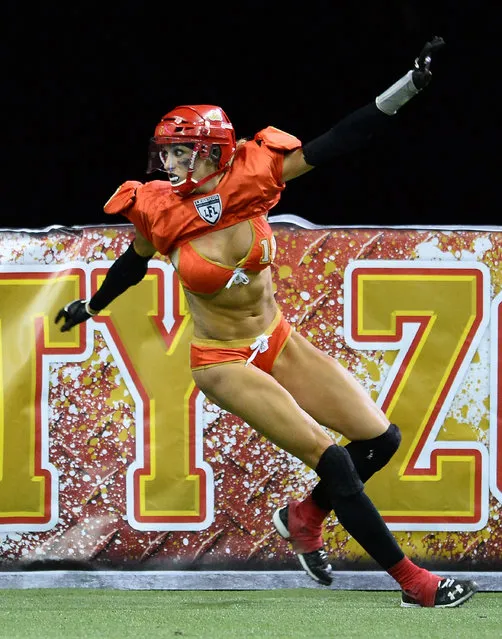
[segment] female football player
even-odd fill
[[[414,564],[405,555],[364,490],[364,483],[390,460],[400,444],[400,432],[343,366],[313,345],[286,322],[274,298],[270,265],[274,260],[276,248],[273,233],[267,221],[268,212],[278,202],[286,183],[343,154],[363,146],[369,137],[382,131],[401,107],[429,83],[431,56],[444,42],[437,37],[425,45],[412,70],[367,105],[348,116],[325,133],[306,143],[272,126],[258,132],[253,139],[236,141],[233,126],[221,108],[208,105],[179,106],[165,115],[157,126],[151,145],[148,172],[160,169],[168,178],[144,183],[129,181],[121,185],[104,207],[107,213],[124,215],[137,230],[132,244],[113,264],[100,288],[90,300],[75,300],[59,312],[56,321],[64,319],[63,332],[95,315],[130,286],[139,283],[146,273],[149,259],[157,252],[169,256],[184,288],[194,326],[190,357],[195,384],[212,402],[244,420],[258,432],[314,469],[320,479],[310,496],[277,509],[272,520],[279,534],[290,540],[305,571],[320,584],[332,583],[331,567],[322,544],[322,523],[331,511],[373,559],[401,585],[403,606],[456,607],[471,597],[477,588],[475,582],[443,579]],[[335,444],[321,424],[346,437],[350,443],[344,447]]]

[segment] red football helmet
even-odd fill
[[[173,186],[173,191],[179,195],[186,195],[221,172],[226,171],[236,149],[236,140],[233,126],[225,113],[220,107],[209,105],[191,105],[177,107],[162,117],[155,129],[155,133],[151,143],[147,173],[157,170],[165,171],[161,155],[162,146],[176,143],[193,145],[193,152],[187,177],[184,181]],[[199,181],[193,179],[193,172],[197,156],[203,158],[214,157],[219,170]],[[214,153],[214,146],[219,147],[219,155]]]

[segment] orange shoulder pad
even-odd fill
[[[137,181],[127,181],[121,184],[104,206],[105,213],[112,214],[119,214],[132,206],[136,198],[136,189],[143,184]]]
[[[301,141],[294,136],[272,126],[268,126],[256,134],[254,139],[263,141],[266,146],[275,150],[290,151],[302,146]]]

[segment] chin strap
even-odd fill
[[[199,180],[192,179],[193,173],[195,169],[195,161],[200,150],[201,144],[195,144],[187,173],[187,177],[181,182],[173,187],[173,192],[180,196],[185,197],[192,194],[193,190],[205,184],[218,175],[226,172],[230,166],[230,159],[225,165],[225,166]]]
[[[198,181],[194,180],[192,180],[193,184],[195,185],[194,188],[197,188],[203,185],[208,182],[216,176],[224,173],[228,170],[229,166],[230,165],[226,165],[226,166],[210,174],[202,179]]]

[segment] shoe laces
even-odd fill
[[[319,550],[314,552],[313,554],[319,558],[321,564],[326,565],[328,565],[329,561],[329,559],[328,555],[326,551],[322,549]]]
[[[446,579],[440,582],[438,586],[438,589],[441,589],[448,588],[454,585],[455,581],[454,579],[450,578],[446,578]]]

